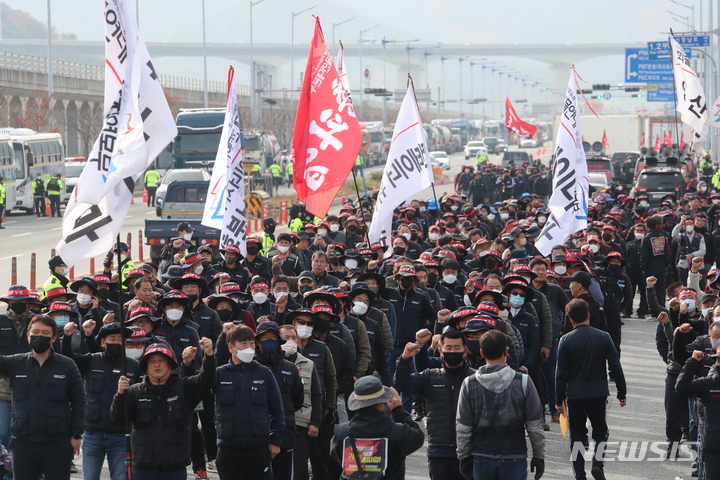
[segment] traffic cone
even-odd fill
[[[143,193],[143,203],[146,204],[147,204],[148,200],[147,188],[144,188]]]
[[[46,197],[45,214],[45,216],[49,216],[48,217],[52,215],[49,198]]]
[[[346,201],[347,201],[347,197],[345,193],[343,193],[342,196],[341,201],[341,205],[345,205]]]
[[[441,180],[440,184],[443,185],[445,185],[445,176],[443,175],[441,175]]]
[[[5,217],[5,213],[3,212],[0,220],[0,224],[2,224],[6,223]]]

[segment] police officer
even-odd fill
[[[121,282],[123,285],[123,291],[127,292],[128,288],[125,284],[130,271],[136,268],[129,254],[129,249],[126,243],[121,242],[115,245],[115,247],[112,253],[116,256],[119,264],[121,278]],[[111,278],[116,274],[117,270],[114,266],[109,254],[107,255],[103,264],[103,273]]]
[[[607,326],[607,330],[611,337],[619,355],[620,355],[621,331],[621,313],[626,310],[633,300],[632,291],[632,287],[629,278],[621,271],[627,264],[627,262],[620,252],[609,252],[602,264],[605,268],[598,271],[598,277],[605,297],[604,308]]]
[[[293,183],[294,165],[292,160],[289,160],[286,166],[286,172],[288,180],[288,186],[291,186]]]
[[[286,414],[277,381],[271,370],[254,360],[256,353],[255,333],[245,325],[234,326],[229,323],[226,334],[227,348],[231,356],[231,362],[217,369],[217,380],[214,386],[216,398],[216,426],[218,434],[218,448],[217,469],[221,480],[273,480],[272,460],[280,453],[284,433]]]
[[[60,197],[63,186],[61,179],[61,175],[62,174],[58,173],[48,181],[46,187],[47,194],[50,201],[51,212],[51,216],[56,217],[54,216],[60,217]]]
[[[32,187],[34,200],[34,204],[35,212],[38,218],[42,216],[46,218],[45,209],[45,183],[42,179],[40,173],[36,173],[36,178],[33,182]]]
[[[71,339],[78,325],[71,322],[64,326],[64,337],[62,343],[62,354],[73,359],[84,379],[87,404],[85,419],[85,432],[83,436],[83,480],[99,480],[106,452],[111,480],[121,480],[125,478],[124,462],[126,453],[125,431],[124,426],[112,420],[108,414],[123,367],[122,352],[125,347],[122,340],[123,328],[119,323],[111,323],[103,326],[94,339],[103,349],[102,353],[79,354],[73,353]],[[139,381],[139,362],[127,357],[125,367],[127,376],[133,384]]]
[[[1,219],[5,212],[6,196],[6,190],[4,184],[4,177],[0,174],[0,218]],[[2,221],[0,219],[0,226],[0,230],[6,228],[2,226]]]
[[[51,258],[48,262],[51,274],[47,281],[44,284],[42,290],[41,299],[45,299],[49,290],[59,287],[66,288],[69,282],[67,276],[70,270],[60,256],[56,255]]]
[[[161,176],[159,172],[155,169],[153,164],[153,166],[149,167],[144,176],[144,185],[147,191],[147,200],[148,198],[147,206],[149,207],[153,205],[155,200],[156,191],[160,184]]]
[[[263,225],[264,229],[261,235],[261,240],[262,246],[260,254],[264,256],[268,253],[270,249],[275,243],[275,236],[274,234],[277,223],[272,217],[268,217],[263,220]]]
[[[38,315],[31,319],[27,327],[27,340],[31,348],[31,352],[0,356],[0,375],[10,377],[10,382],[13,410],[12,441],[14,477],[19,480],[34,480],[43,475],[46,480],[65,480],[69,479],[73,454],[79,454],[85,418],[86,397],[82,379],[76,365],[71,359],[54,353],[50,345],[57,340],[57,325],[50,316]]]
[[[268,172],[272,175],[273,179],[273,185],[276,191],[279,186],[282,182],[281,178],[282,168],[276,163],[274,163],[268,167]]]
[[[132,447],[133,477],[139,480],[152,478],[185,479],[186,467],[190,462],[192,421],[197,421],[192,412],[200,401],[208,394],[215,383],[216,364],[212,344],[209,338],[202,338],[199,344],[204,353],[200,374],[182,378],[175,370],[178,366],[171,349],[163,344],[153,344],[147,348],[139,363],[139,371],[147,375],[142,381],[131,386],[129,377],[121,376],[112,402],[110,414],[115,422],[123,424],[126,418],[125,408],[132,425],[131,441]],[[198,349],[194,349],[190,353],[194,355]]]

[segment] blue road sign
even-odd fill
[[[649,55],[647,48],[626,48],[625,65],[625,83],[673,84],[672,65],[669,60],[651,61]]]
[[[647,101],[656,102],[674,102],[675,99],[674,90],[673,88],[660,88],[656,90],[651,90],[647,91]]]
[[[603,98],[606,100],[610,100],[612,96],[610,92],[606,92],[603,94]]]
[[[685,47],[710,47],[710,35],[692,35],[690,36],[678,36],[674,37],[680,46]]]
[[[653,61],[664,60],[669,61],[670,57],[670,49],[668,41],[659,41],[657,42],[648,42],[648,60]],[[692,58],[692,52],[689,48],[685,50],[686,55],[690,58]],[[687,47],[691,47],[694,45],[684,45]]]

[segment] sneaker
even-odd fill
[[[545,431],[549,431],[550,429],[549,425],[544,421],[543,422],[543,430]]]
[[[560,414],[558,413],[551,415],[551,422],[554,423],[560,423]]]
[[[78,473],[78,469],[75,465],[74,462],[71,462],[70,471],[70,473]]]
[[[207,472],[204,470],[197,470],[199,471],[195,472],[195,480],[207,480],[208,476],[207,477]]]
[[[595,480],[605,480],[606,477],[605,477],[603,469],[600,467],[596,466],[592,468],[591,473],[591,474]]]
[[[215,464],[215,460],[211,460],[207,462],[207,471],[210,472],[217,472],[216,466]]]

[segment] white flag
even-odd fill
[[[701,141],[707,140],[707,124],[709,117],[707,109],[707,99],[697,75],[691,66],[691,62],[680,45],[670,36],[669,41],[672,53],[673,72],[676,90],[677,102],[676,108],[681,117],[682,122],[691,127],[691,142],[694,151]]]
[[[587,162],[582,143],[582,134],[579,111],[577,107],[577,93],[579,89],[575,70],[572,68],[556,142],[553,170],[553,192],[549,202],[550,216],[535,243],[536,248],[544,256],[549,254],[553,246],[563,243],[568,236],[577,231],[587,227],[587,200],[589,184]]]
[[[352,101],[350,93],[351,91],[347,74],[347,70],[345,65],[344,56],[344,47],[341,41],[340,46],[337,57],[336,66],[338,72],[339,78],[347,94],[349,100]]]
[[[392,216],[393,210],[413,195],[431,186],[433,179],[425,132],[421,123],[421,119],[415,96],[412,80],[409,78],[409,85],[397,118],[385,168],[380,187],[375,208],[375,213],[368,236],[370,243],[380,242],[385,246],[389,246],[392,233]]]
[[[204,211],[203,218],[201,224],[213,228],[222,229],[220,247],[234,245],[241,249],[242,254],[246,256],[246,234],[244,170],[241,146],[241,127],[234,80],[234,70],[231,66],[228,73],[228,82],[227,105],[224,123]]]
[[[68,203],[63,220],[63,236],[56,248],[68,266],[73,266],[79,261],[106,253],[112,246],[130,206],[135,185],[142,177],[144,171],[175,136],[177,132],[168,104],[127,0],[108,0],[105,7],[106,47],[105,106],[105,125]]]

